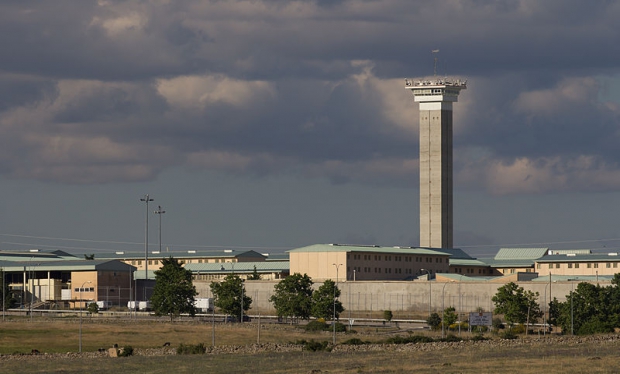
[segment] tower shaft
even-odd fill
[[[420,247],[443,248],[453,248],[453,126],[452,103],[457,101],[460,90],[466,88],[466,82],[442,80],[431,80],[426,80],[414,82],[406,79],[406,88],[412,91],[415,101],[420,103],[419,112],[420,152],[419,158],[420,178]]]

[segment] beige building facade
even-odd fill
[[[445,253],[422,248],[399,247],[360,246],[332,244],[318,244],[288,251],[290,258],[290,274],[298,273],[305,274],[318,281],[329,279],[341,281],[350,280],[409,280],[426,275],[432,278],[437,273],[447,273],[449,269],[449,255]]]

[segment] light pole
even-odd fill
[[[333,293],[333,322],[332,320],[333,328],[333,344],[335,347],[336,341],[336,291],[338,283],[338,275],[339,267],[343,265],[341,264],[337,264],[335,263],[332,265],[336,267],[336,281]]]
[[[459,277],[458,294],[459,292],[459,311],[458,315],[459,329],[459,336],[461,336],[461,316],[462,308],[461,299],[462,301],[461,289],[462,277],[466,274],[461,274]]]
[[[83,352],[82,351],[82,312],[83,308],[82,301],[82,291],[85,284],[90,283],[91,283],[91,281],[87,281],[83,283],[79,289],[80,307],[79,329],[79,353]]]
[[[567,280],[571,281],[571,295],[570,293],[571,301],[571,335],[574,335],[574,318],[573,309],[574,289],[574,281],[577,279],[569,279]]]
[[[426,272],[427,274],[427,281],[429,284],[429,299],[428,316],[430,320],[431,312],[431,304],[432,300],[431,297],[432,293],[430,279],[430,271],[426,269],[420,269],[421,272]]]
[[[444,324],[445,316],[445,307],[444,303],[445,297],[445,289],[446,285],[450,282],[446,282],[443,287],[442,290],[442,322],[441,320],[442,326],[442,339],[446,338],[445,337],[445,322]]]
[[[149,202],[154,201],[154,199],[150,198],[149,193],[139,200],[146,203],[145,230],[145,272],[144,295],[144,301],[148,300],[147,299],[146,294],[147,294],[146,290],[146,286],[148,282],[148,225],[149,207],[148,209]]]
[[[544,328],[543,332],[543,336],[546,336],[547,325],[546,318],[546,313],[548,313],[549,309],[549,304],[547,304],[543,310],[543,328]],[[547,287],[548,285],[550,291],[549,295],[551,300],[551,279],[550,277],[550,282],[545,285],[544,292],[544,302],[546,305]]]
[[[162,208],[161,206],[158,206],[158,209],[153,213],[159,215],[159,251],[161,255],[161,250],[162,242],[161,237],[162,229],[161,231],[162,225],[162,214],[166,213]]]
[[[3,285],[2,286],[2,307],[3,319],[3,323],[5,320],[5,280],[5,275],[4,268],[2,268]]]

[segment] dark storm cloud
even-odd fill
[[[347,1],[290,2],[281,1],[169,2],[21,2],[0,5],[0,84],[0,130],[8,147],[1,154],[4,173],[17,177],[80,183],[146,180],[172,164],[258,174],[295,172],[340,181],[411,183],[417,156],[417,109],[402,84],[402,77],[430,75],[433,71],[432,49],[440,48],[438,73],[469,77],[470,85],[455,106],[455,139],[458,170],[463,182],[502,193],[566,190],[612,189],[620,186],[617,145],[619,109],[617,103],[600,100],[604,78],[618,75],[620,5],[615,2],[549,1]]]

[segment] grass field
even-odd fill
[[[71,373],[124,372],[141,373],[345,373],[538,373],[620,373],[620,340],[612,336],[598,339],[576,338],[522,338],[517,345],[496,339],[491,342],[456,344],[441,343],[419,344],[415,346],[374,346],[376,350],[342,352],[337,349],[332,352],[265,352],[254,354],[212,354],[181,356],[136,356],[124,358],[97,357],[93,358],[66,355],[14,356],[0,358],[0,372],[41,373],[56,372]],[[212,324],[188,323],[174,323],[154,321],[117,321],[85,320],[83,326],[83,352],[95,351],[101,347],[109,348],[114,342],[120,346],[130,345],[136,348],[156,348],[169,341],[171,345],[204,343],[211,346]],[[33,322],[15,319],[0,324],[0,353],[28,352],[37,348],[41,353],[66,352],[77,352],[79,323],[75,319],[47,320],[34,318]],[[330,333],[307,333],[295,326],[267,325],[261,330],[261,342],[286,343],[300,339],[331,340]],[[216,324],[216,345],[244,345],[256,343],[258,336],[256,323],[243,326]],[[362,328],[356,335],[339,335],[339,342],[354,336],[364,340],[379,341],[399,332],[394,328]]]

